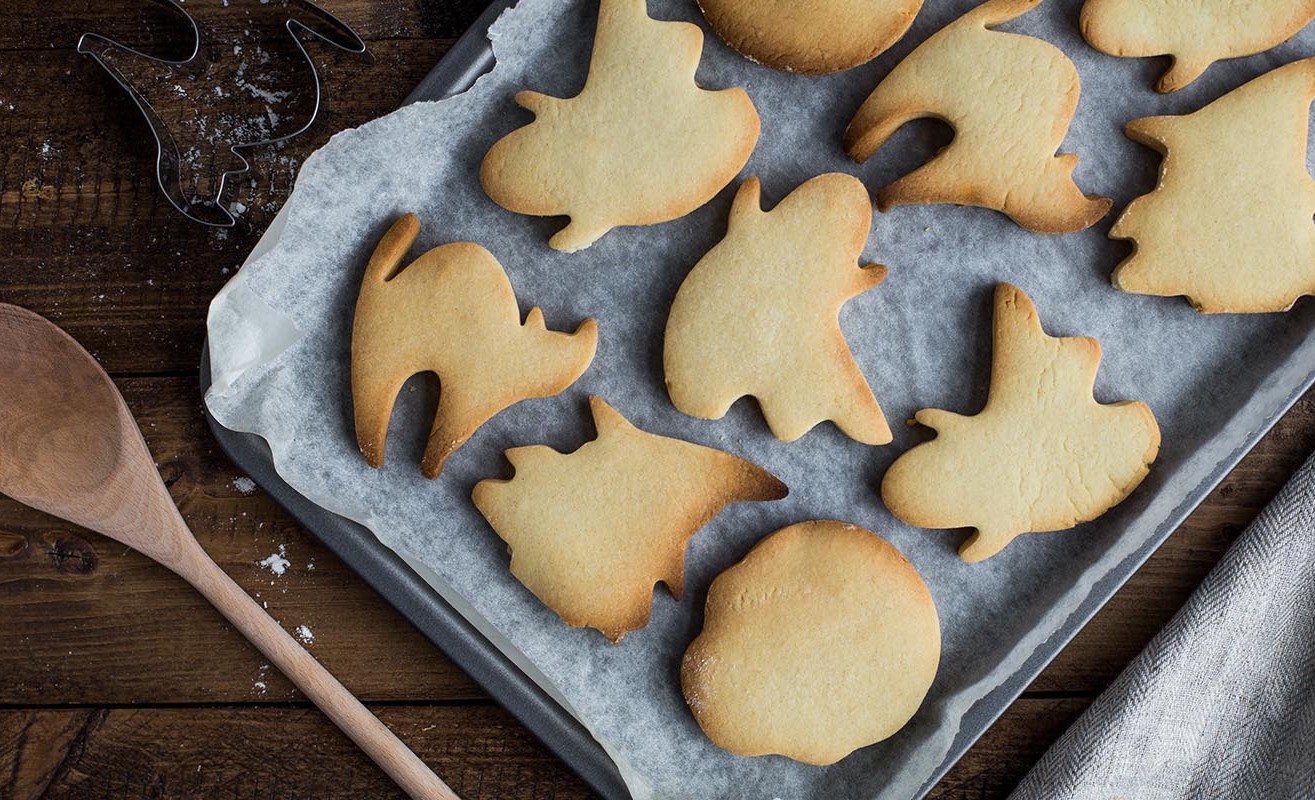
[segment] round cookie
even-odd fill
[[[681,683],[684,696],[701,728],[714,743],[737,755],[779,754],[813,765],[832,764],[859,748],[886,739],[905,725],[917,710],[934,680],[940,655],[940,625],[930,592],[912,565],[890,544],[865,529],[841,522],[825,520],[799,523],[780,530],[760,542],[742,561],[715,578],[709,592],[703,631],[690,645],[682,660]]]
[[[900,39],[912,23],[922,4],[922,0],[698,0],[701,10],[715,32],[737,51],[752,60],[780,70],[809,74],[827,74],[853,68],[874,58]]]

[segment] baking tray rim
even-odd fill
[[[598,793],[605,797],[626,800],[631,796],[613,761],[588,730],[457,611],[403,558],[362,525],[324,509],[292,488],[276,472],[267,442],[258,434],[235,431],[220,425],[203,402],[205,418],[221,449],[277,502],[462,669]],[[1102,577],[1063,624],[1045,642],[1037,646],[1018,670],[975,702],[963,716],[958,733],[942,761],[911,800],[921,800],[1109,600],[1315,382],[1315,368],[1221,461],[1134,552]],[[494,65],[494,55],[487,35],[490,25],[517,0],[494,0],[401,104],[444,98],[465,91]],[[245,261],[250,262],[274,245],[285,221],[281,210]],[[203,398],[211,383],[208,339],[203,343],[200,374]]]

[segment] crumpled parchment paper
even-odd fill
[[[1125,295],[1111,288],[1108,275],[1130,246],[1105,239],[1108,226],[1130,198],[1153,187],[1159,159],[1121,133],[1129,118],[1190,111],[1268,69],[1315,50],[1315,29],[1262,56],[1217,64],[1187,90],[1166,97],[1150,90],[1165,61],[1113,59],[1089,48],[1078,36],[1078,0],[1052,0],[1004,29],[1041,36],[1062,48],[1079,66],[1084,93],[1063,150],[1080,153],[1078,186],[1116,198],[1115,212],[1091,230],[1065,237],[1030,234],[994,211],[946,206],[903,207],[877,216],[863,259],[889,265],[888,280],[845,306],[841,324],[897,435],[890,447],[863,447],[826,424],[791,445],[773,440],[752,400],[741,400],[721,422],[685,418],[667,401],[661,368],[662,332],[670,302],[687,271],[723,233],[735,182],[699,211],[665,225],[614,230],[585,252],[562,255],[545,246],[562,221],[511,215],[484,196],[477,179],[480,160],[494,140],[531,119],[511,101],[520,88],[571,97],[582,85],[597,11],[593,1],[524,0],[492,29],[498,65],[469,91],[446,101],[416,104],[338,136],[305,163],[287,207],[287,224],[274,248],[247,265],[214,301],[208,322],[214,382],[206,403],[222,425],[266,437],[286,482],[325,508],[364,523],[389,546],[424,566],[429,580],[584,723],[612,755],[636,798],[908,798],[936,773],[969,709],[1016,670],[1058,628],[1107,572],[1125,559],[1294,393],[1315,365],[1315,303],[1304,301],[1286,315],[1202,317],[1182,300]],[[703,736],[681,700],[678,659],[698,630],[708,583],[764,536],[787,523],[835,517],[878,531],[909,557],[930,585],[942,619],[945,649],[938,679],[916,718],[896,736],[824,769],[776,757],[740,758],[721,751]],[[1144,399],[1161,422],[1164,446],[1150,477],[1130,499],[1097,521],[1065,533],[1025,536],[984,564],[964,565],[954,553],[963,533],[912,529],[889,516],[876,490],[891,459],[929,434],[897,424],[925,406],[975,414],[987,392],[991,289],[998,279],[1017,283],[1035,300],[1048,333],[1097,336],[1105,352],[1095,391],[1099,400]],[[613,647],[593,630],[571,630],[509,575],[506,550],[469,501],[477,480],[510,475],[503,449],[538,442],[569,451],[593,436],[585,397],[598,393],[641,428],[737,452],[777,474],[792,490],[786,501],[733,505],[694,538],[688,551],[686,596],[679,604],[659,588],[649,625]],[[348,356],[354,302],[367,255],[389,223],[408,210],[420,214],[423,248],[466,239],[487,246],[507,269],[523,310],[539,304],[553,329],[572,329],[585,316],[600,320],[600,344],[594,364],[577,384],[558,397],[522,402],[485,425],[450,461],[437,482],[423,480],[417,465],[438,389],[433,379],[414,379],[401,394],[383,470],[370,470],[357,452],[352,429]],[[918,42],[974,5],[974,0],[929,2],[904,40],[872,64],[836,75],[810,78],[773,71],[738,56],[708,32],[698,79],[705,87],[745,86],[763,118],[763,135],[744,174],[761,176],[769,206],[807,178],[826,171],[853,172],[875,189],[929,157],[950,135],[939,122],[908,125],[862,168],[843,156],[839,135],[867,93]],[[649,0],[651,16],[702,23],[693,0]]]

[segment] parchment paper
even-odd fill
[[[520,88],[571,97],[582,86],[596,15],[596,3],[525,0],[493,28],[498,67],[465,94],[439,103],[419,103],[338,136],[305,163],[288,206],[287,226],[273,250],[244,268],[215,300],[208,323],[215,381],[206,402],[222,425],[266,437],[281,476],[315,503],[365,524],[391,547],[429,568],[432,583],[565,704],[612,754],[636,798],[902,798],[914,795],[942,761],[967,710],[1013,672],[1072,612],[1100,578],[1124,559],[1286,398],[1315,363],[1315,302],[1281,315],[1200,317],[1182,300],[1127,295],[1110,288],[1109,273],[1130,247],[1104,237],[1115,215],[1079,235],[1030,234],[995,212],[947,206],[904,207],[876,217],[864,258],[890,266],[887,282],[848,303],[841,320],[851,347],[897,432],[894,445],[873,448],[851,441],[827,423],[791,445],[773,440],[752,400],[741,400],[721,422],[694,420],[674,410],[665,393],[661,370],[662,331],[670,301],[689,268],[722,235],[734,183],[702,209],[670,224],[615,230],[582,254],[557,254],[544,243],[563,221],[511,215],[486,199],[476,178],[480,159],[494,141],[531,118],[511,101]],[[768,532],[809,518],[840,518],[878,531],[908,556],[928,581],[941,615],[945,650],[935,686],[913,722],[896,736],[825,769],[777,757],[739,758],[717,749],[698,730],[679,693],[677,664],[699,627],[708,583]],[[1161,424],[1164,446],[1150,477],[1132,497],[1103,518],[1066,533],[1025,536],[985,563],[966,566],[954,554],[963,533],[912,529],[886,513],[875,490],[889,461],[928,434],[897,424],[925,406],[977,413],[987,392],[991,288],[998,279],[1015,282],[1031,295],[1050,334],[1097,336],[1106,352],[1095,390],[1102,402],[1135,397],[1149,402]],[[650,624],[614,648],[593,630],[570,630],[509,575],[506,549],[468,500],[475,481],[510,475],[503,449],[537,442],[570,451],[593,436],[585,397],[596,392],[645,429],[729,450],[774,471],[792,490],[786,501],[731,506],[693,539],[687,556],[687,596],[679,604],[658,589]],[[452,458],[437,483],[422,479],[417,463],[438,390],[433,379],[415,379],[401,395],[383,470],[369,470],[354,447],[347,358],[353,305],[367,255],[390,222],[410,210],[424,223],[419,247],[467,239],[487,246],[507,269],[522,306],[542,306],[551,327],[571,330],[586,315],[600,320],[598,357],[580,382],[559,397],[523,402],[495,418]],[[904,40],[873,64],[826,78],[792,76],[752,64],[708,33],[698,79],[705,87],[746,86],[763,119],[763,135],[745,173],[761,176],[768,205],[822,171],[854,172],[875,189],[929,157],[950,135],[939,123],[910,124],[861,169],[843,155],[839,135],[864,97],[912,46],[974,5],[974,0],[929,2]],[[1084,94],[1063,150],[1079,152],[1078,185],[1116,198],[1115,211],[1153,185],[1159,159],[1121,134],[1127,120],[1144,115],[1187,112],[1273,67],[1315,51],[1315,29],[1262,56],[1217,64],[1187,90],[1165,98],[1149,89],[1166,61],[1113,59],[1087,47],[1077,33],[1078,0],[1051,0],[1006,29],[1040,36],[1060,46],[1080,68]],[[692,0],[649,0],[653,17],[702,22]]]

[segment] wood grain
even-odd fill
[[[11,0],[0,20],[0,51],[54,48],[72,49],[82,33],[94,32],[139,49],[159,55],[170,55],[178,51],[169,45],[191,34],[186,22],[176,12],[146,0],[119,0],[112,2],[81,0],[50,4],[36,0]],[[320,0],[320,5],[353,28],[364,39],[370,42],[401,39],[451,39],[463,33],[488,3],[484,0],[450,0],[430,3],[425,0]],[[251,23],[271,11],[256,0],[188,0],[187,7],[198,23],[224,37],[255,27]],[[30,21],[39,17],[42,23],[35,31]]]
[[[88,29],[152,49],[163,47],[184,28],[151,0],[12,0],[0,13],[0,299],[33,308],[60,323],[102,359],[138,416],[171,493],[208,553],[289,630],[305,623],[315,634],[310,649],[351,688],[375,703],[384,720],[470,798],[573,798],[589,796],[585,787],[356,577],[258,490],[248,493],[203,426],[195,375],[208,301],[242,260],[286,197],[302,160],[335,130],[355,126],[394,108],[482,8],[483,0],[324,0],[370,42],[370,61],[316,49],[325,79],[325,104],[319,124],[292,144],[255,153],[255,168],[235,198],[249,208],[238,228],[222,233],[181,220],[157,194],[150,133],[115,85],[72,45]],[[394,788],[251,648],[179,579],[111,541],[0,500],[0,735],[0,798],[345,798],[397,796]],[[1308,395],[1240,465],[937,787],[933,798],[1003,798],[1038,756],[1167,621],[1240,531],[1315,446],[1315,395]],[[187,0],[206,24],[234,32],[258,0]],[[258,564],[282,545],[291,565],[280,578]],[[214,114],[234,111],[217,101]]]
[[[0,640],[13,648],[0,689],[0,704],[187,702],[191,700],[237,702],[288,699],[293,691],[231,628],[180,580],[136,552],[1,498],[0,528],[12,554],[0,560]],[[175,501],[206,551],[242,586],[290,630],[304,624],[316,635],[311,649],[360,696],[375,700],[476,698],[484,695],[381,599],[258,490],[245,494],[237,472],[218,450],[205,427],[197,384],[192,378],[130,378],[117,381],[140,424]],[[258,562],[281,551],[291,563],[280,577]]]
[[[326,97],[317,125],[289,145],[252,150],[253,169],[228,197],[249,209],[232,230],[206,228],[182,218],[161,196],[154,182],[155,146],[148,128],[123,93],[91,60],[70,50],[36,51],[4,62],[0,75],[0,300],[35,310],[61,325],[99,358],[110,373],[196,372],[209,301],[244,259],[290,191],[300,162],[337,130],[356,126],[394,109],[447,49],[448,41],[404,40],[371,43],[372,62],[330,53],[325,60]]]
[[[0,796],[26,799],[37,795],[10,793],[19,786],[44,786],[43,800],[133,800],[151,798],[310,800],[404,799],[404,794],[312,707],[238,708],[209,707],[180,709],[143,708],[0,711]],[[590,797],[589,789],[503,711],[493,706],[383,706],[372,709],[467,800],[561,800]],[[58,764],[52,777],[42,773],[45,761]]]
[[[282,800],[383,800],[402,797],[378,771],[312,709],[282,707],[265,709],[209,707],[194,709],[151,708],[51,710],[32,709],[0,711],[0,796],[18,781],[42,781],[46,800],[106,800],[133,797],[204,798],[278,798]],[[467,800],[563,800],[592,797],[587,787],[501,710],[490,706],[404,706],[381,706],[374,710]],[[1042,699],[1017,702],[929,796],[934,800],[1003,797],[1048,745],[1088,704],[1082,699]],[[49,780],[33,760],[58,762],[61,768]]]
[[[0,491],[13,499],[62,520],[93,530],[152,559],[190,584],[410,797],[416,800],[459,800],[441,780],[255,600],[207,556],[184,521],[165,484],[133,416],[110,377],[72,337],[41,316],[16,306],[0,303],[0,445],[8,455],[0,465]]]
[[[0,704],[274,701],[296,697],[290,686],[261,664],[266,663],[176,578],[136,553],[3,499],[0,503],[0,539],[14,552],[0,558],[0,642],[14,643],[23,658],[5,666],[10,679],[0,684]],[[290,629],[305,623],[315,632],[314,653],[364,699],[402,701],[473,699],[484,695],[417,632],[259,490],[246,494],[233,483],[242,477],[211,442],[200,412],[199,393],[191,378],[129,378],[118,382],[141,425],[173,496],[207,553]],[[1280,475],[1290,474],[1315,445],[1315,396],[1304,398],[1058,657],[1030,688],[1035,691],[1092,694],[1107,685],[1168,619],[1249,520],[1278,489]],[[291,564],[281,577],[257,563],[278,551],[282,544]],[[145,619],[138,610],[149,596],[153,614]]]

